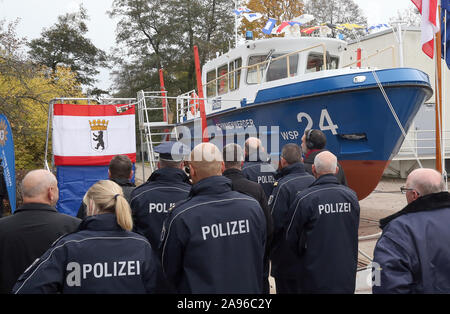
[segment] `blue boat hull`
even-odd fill
[[[343,166],[350,186],[356,191],[360,199],[366,197],[377,185],[385,168],[398,151],[404,139],[400,128],[374,77],[372,71],[362,73],[341,75],[276,87],[259,91],[254,102],[237,109],[207,116],[207,122],[210,135],[214,132],[217,139],[221,133],[227,133],[228,137],[224,137],[223,143],[236,141],[237,136],[229,136],[234,133],[242,135],[252,128],[266,133],[267,137],[266,146],[272,157],[276,160],[284,144],[291,143],[301,144],[301,138],[306,128],[321,129],[327,136],[327,148],[336,155]],[[377,71],[377,75],[403,128],[407,131],[420,107],[433,94],[427,74],[415,69],[402,68]],[[365,76],[365,82],[356,84],[353,81],[356,76]],[[192,130],[193,121],[184,124]],[[279,145],[273,145],[274,138],[279,140]]]

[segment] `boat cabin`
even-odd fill
[[[346,47],[346,42],[332,38],[302,37],[300,38],[275,38],[247,41],[242,45],[209,61],[203,66],[202,77],[204,94],[207,99],[205,106],[206,114],[210,114],[233,109],[252,104],[259,90],[286,84],[323,77],[332,74],[328,70],[335,70],[339,68],[341,56]]]

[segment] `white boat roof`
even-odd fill
[[[327,51],[331,54],[336,55],[342,53],[347,46],[346,42],[335,38],[317,37],[284,38],[281,37],[273,37],[275,38],[261,39],[246,41],[244,44],[230,50],[220,56],[206,62],[203,68],[204,71],[217,67],[230,61],[241,57],[243,65],[247,64],[248,55],[267,54],[272,49],[274,49],[274,53],[285,53],[303,49],[305,48],[314,46],[320,44],[325,44]],[[312,51],[322,51],[320,47],[310,50]]]

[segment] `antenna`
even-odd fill
[[[238,41],[238,25],[237,27],[238,21],[238,17],[236,13],[235,14],[235,48],[237,47]],[[238,8],[238,0],[234,0],[235,8],[236,11]]]

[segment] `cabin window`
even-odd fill
[[[228,74],[227,76],[228,70],[228,64],[226,64],[218,68],[218,95],[220,95],[224,94],[228,92]]]
[[[298,54],[291,55],[288,57],[281,57],[283,55],[279,54],[280,55],[273,55],[273,59],[280,57],[278,60],[274,60],[270,63],[269,68],[266,75],[266,81],[272,81],[285,78],[290,77],[297,75],[298,61]],[[289,72],[288,69],[288,64],[289,66]]]
[[[214,70],[207,72],[207,97],[212,97],[216,96],[216,82],[217,84],[216,77],[216,71],[214,68]]]
[[[250,56],[249,59],[248,65],[249,67],[247,73],[247,84],[258,84],[262,80],[267,63],[261,64],[258,66],[252,66],[262,62],[266,61],[268,55],[259,55],[255,56]]]
[[[323,54],[315,53],[310,53],[308,56],[306,71],[307,73],[310,72],[315,72],[322,71],[323,69]],[[338,68],[339,58],[335,56],[330,56],[328,52],[327,55],[327,69],[336,69]]]
[[[240,69],[242,65],[242,59],[240,58],[233,61],[229,64],[229,87],[230,91],[235,90],[239,88],[240,79],[241,71]]]

